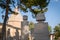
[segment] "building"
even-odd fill
[[[54,40],[55,37],[54,34],[50,34],[49,37],[50,35],[50,40]]]
[[[22,15],[18,12],[18,11],[17,7],[14,11],[19,13],[19,14],[14,15],[16,14],[11,14],[11,15],[8,20],[6,27],[7,34],[7,38],[10,37],[15,38],[16,40],[16,38],[20,39],[21,35],[21,23],[23,20],[23,19]],[[1,40],[1,35],[2,23],[0,23],[0,38]],[[18,36],[17,37],[17,35],[18,35]]]

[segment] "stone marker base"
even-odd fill
[[[35,25],[34,32],[33,32],[35,40],[49,40],[49,34],[48,27],[48,23],[42,22],[37,23]]]

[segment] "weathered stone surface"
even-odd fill
[[[22,33],[21,37],[22,35],[22,40],[28,40],[29,32],[29,24],[28,26],[29,22],[27,20],[27,16],[23,16],[23,21],[21,23],[22,27],[21,28],[21,35]]]
[[[23,20],[27,20],[28,18],[25,14],[23,17]]]
[[[48,27],[48,23],[40,22],[38,23],[36,23],[35,26],[33,34],[34,34],[35,40],[49,40],[49,34]]]
[[[45,17],[44,14],[39,14],[41,13],[37,14],[36,19],[37,20],[41,21],[45,21]]]
[[[19,14],[15,15],[13,13],[9,19],[7,24],[9,24],[9,26],[7,26],[6,30],[10,29],[10,34],[12,37],[15,36],[16,29],[18,29],[19,33],[19,37],[21,34],[21,29],[20,31],[21,27],[21,21],[23,21],[23,17]],[[13,31],[12,32],[12,30],[13,30]]]

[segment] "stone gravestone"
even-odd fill
[[[22,25],[21,29],[21,33],[22,39],[20,40],[28,40],[29,34],[29,27],[28,23],[29,23],[27,20],[27,16],[25,14],[23,17],[23,22],[21,23]]]
[[[18,40],[19,40],[19,33],[17,28],[15,34],[15,39]]]
[[[7,34],[7,40],[12,40],[12,38],[10,34],[10,29],[8,29]]]
[[[45,17],[44,14],[37,14],[36,19],[36,20],[39,22],[35,24],[34,29],[34,33],[33,31],[34,36],[34,40],[49,40],[49,34],[48,27],[48,23],[47,22],[43,22],[45,21]]]

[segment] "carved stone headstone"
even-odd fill
[[[21,30],[22,40],[28,40],[29,32],[29,28],[28,24],[29,22],[27,20],[28,17],[25,15],[23,17],[23,22],[21,23],[22,25]]]
[[[45,20],[45,18],[44,14],[37,14],[37,18],[35,19],[39,22],[35,24],[34,29],[33,36],[34,34],[34,39],[37,40],[49,40],[49,34],[48,27],[48,23],[43,21]]]
[[[18,40],[19,40],[19,33],[17,29],[16,30],[15,35],[15,39]]]
[[[37,14],[36,19],[38,21],[45,21],[45,15],[43,14]]]

